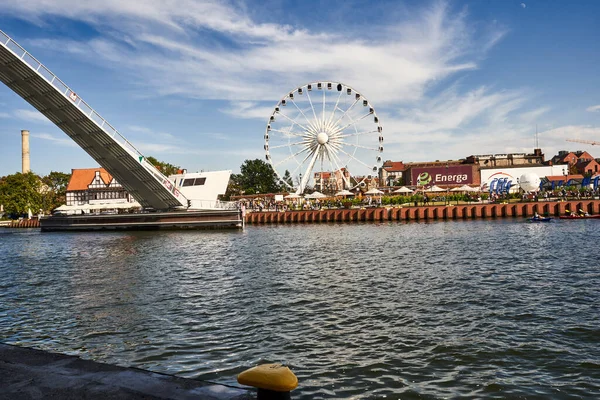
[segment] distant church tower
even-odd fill
[[[29,134],[29,130],[21,130],[22,140],[22,173],[24,174],[30,172],[30,155]]]

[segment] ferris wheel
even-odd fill
[[[330,192],[360,186],[377,174],[382,163],[383,141],[382,126],[373,106],[363,95],[345,84],[334,82],[313,82],[292,90],[279,101],[270,116],[266,128],[264,149],[266,153],[266,158],[282,183],[297,194],[303,193],[306,187],[312,187],[317,190]]]

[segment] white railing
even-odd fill
[[[214,200],[191,200],[192,204],[190,210],[197,209],[225,209],[230,210],[239,208],[237,202]]]
[[[106,133],[123,147],[131,153],[133,157],[144,157],[137,149],[108,122],[81,98],[59,78],[40,62],[22,47],[2,31],[0,29],[0,40],[4,46],[16,56],[26,63],[29,67],[50,84],[67,99],[69,100],[84,114]],[[144,167],[151,167],[151,172],[160,183],[177,197],[181,196],[178,191],[174,192],[174,187],[169,189],[164,182],[168,178],[155,168],[145,161]]]

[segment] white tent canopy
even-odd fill
[[[413,193],[413,190],[405,186],[402,186],[402,187],[392,192],[395,193]]]
[[[59,211],[63,212],[74,211],[80,211],[99,210],[120,209],[141,208],[140,203],[136,202],[122,202],[118,203],[102,203],[94,204],[72,205],[62,205],[54,209],[53,211]]]
[[[302,197],[303,196],[299,196],[301,195],[294,193],[290,193],[292,194],[289,194],[285,196],[284,195],[284,199],[298,199]]]
[[[431,187],[430,188],[425,190],[427,192],[445,192],[446,190],[436,185],[435,185]]]
[[[327,197],[327,196],[317,191],[313,192],[313,193],[306,196],[305,197],[305,198],[310,199],[318,199]]]
[[[95,210],[119,209],[121,209],[138,208],[142,206],[137,202],[133,202],[131,203],[110,203],[90,204],[88,209]]]
[[[382,191],[377,189],[378,188],[373,188],[364,193],[367,195],[380,195],[384,193]]]
[[[479,191],[479,189],[478,188],[474,188],[470,186],[466,185],[462,185],[464,186],[457,187],[450,190],[450,191],[457,192],[470,192]]]
[[[353,193],[348,190],[343,190],[341,191],[336,193],[335,196],[354,196],[354,193]]]

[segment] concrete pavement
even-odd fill
[[[77,399],[102,400],[125,399],[144,399],[148,400],[163,399],[249,400],[256,398],[255,392],[219,385],[131,368],[120,367],[82,359],[72,356],[50,353],[43,351],[4,344],[0,344],[0,400],[58,399],[64,400]]]

